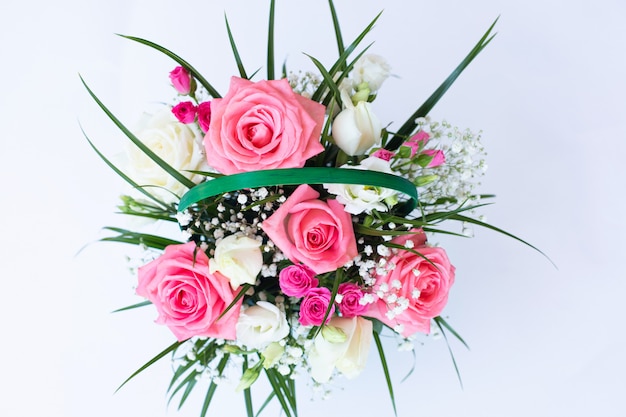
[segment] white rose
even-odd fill
[[[349,379],[357,376],[365,367],[372,339],[372,322],[358,316],[353,318],[335,317],[326,326],[332,326],[342,330],[345,335],[345,340],[336,337],[336,332],[330,332],[333,336],[329,342],[324,336],[324,332],[320,332],[315,338],[313,347],[308,355],[308,363],[311,368],[311,375],[314,380],[320,383],[325,383],[330,379],[335,369]]]
[[[184,171],[186,170],[206,170],[207,166],[204,157],[201,135],[186,125],[181,123],[174,117],[169,108],[164,108],[148,118],[134,134],[145,145],[171,166],[195,183],[199,183],[204,177]],[[180,197],[188,188],[180,183],[159,166],[133,143],[129,141],[126,154],[128,159],[129,176],[140,185],[150,185],[149,192],[167,202],[172,202],[177,200],[176,196]]]
[[[249,348],[258,349],[264,348],[273,342],[277,342],[286,337],[289,332],[289,326],[284,312],[273,304],[265,301],[258,301],[257,304],[246,309],[241,312],[236,326],[236,334],[237,340]]]
[[[397,192],[393,189],[356,184],[323,184],[324,188],[336,196],[337,201],[345,206],[345,211],[352,214],[358,214],[364,212],[370,213],[374,209],[380,211],[386,211],[397,202]],[[341,168],[375,171],[393,174],[389,162],[379,158],[370,156],[362,161],[358,166],[343,165]]]
[[[256,240],[243,235],[231,235],[222,239],[216,246],[213,258],[209,264],[209,268],[210,274],[218,271],[229,279],[232,288],[235,289],[244,283],[253,284],[256,282],[256,278],[263,266],[263,259],[260,247],[261,243]]]
[[[364,82],[368,82],[369,88],[373,91],[378,90],[384,81],[389,77],[391,68],[390,66],[384,58],[375,54],[368,54],[360,57],[355,63],[352,71],[350,75],[353,80],[355,86]]]
[[[347,154],[352,156],[365,154],[372,146],[380,144],[382,127],[381,123],[371,109],[371,103],[364,101],[359,101],[355,106],[352,102],[347,92],[345,90],[341,92],[343,102],[345,107],[335,118],[332,125],[332,137],[339,148]]]

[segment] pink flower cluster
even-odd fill
[[[408,140],[403,145],[411,148],[411,157],[413,157],[419,152],[424,155],[430,156],[431,158],[430,162],[425,166],[429,168],[433,168],[441,165],[445,163],[445,155],[442,150],[428,149],[423,149],[426,144],[429,140],[430,136],[427,132],[420,130]]]
[[[182,123],[188,124],[196,121],[197,120],[199,125],[203,132],[207,132],[209,128],[211,119],[211,101],[202,102],[197,107],[190,101],[185,101],[179,103],[172,108],[172,112],[177,119]]]
[[[370,270],[376,284],[365,286],[359,278],[339,283],[334,301],[330,290],[332,274],[323,275],[352,264],[359,254],[352,216],[337,199],[324,197],[310,185],[303,184],[288,193],[288,197],[260,226],[266,236],[291,263],[279,271],[278,282],[283,295],[296,298],[299,321],[303,326],[322,326],[336,316],[351,318],[361,316],[377,319],[406,336],[419,332],[430,332],[430,320],[440,314],[446,304],[455,271],[443,249],[427,245],[424,232],[420,229],[396,237],[390,242],[405,249],[393,249],[379,261],[390,267]],[[205,133],[204,143],[210,165],[224,175],[273,168],[302,167],[308,159],[323,151],[320,136],[325,116],[325,106],[294,93],[286,80],[252,82],[233,76],[227,96],[195,105],[192,101],[182,101],[171,110],[181,123],[197,123]],[[229,279],[218,272],[211,273],[209,257],[192,242],[168,246],[160,257],[140,268],[137,293],[151,301],[158,311],[157,323],[167,325],[180,341],[196,336],[233,339],[243,297],[227,313],[223,313],[236,296]],[[431,137],[422,130],[404,143],[411,148],[411,157],[425,155],[432,157],[427,166],[434,167],[445,162],[443,151],[423,149]],[[193,95],[194,81],[182,66],[169,73],[173,86],[182,95]],[[381,148],[371,155],[389,162],[396,155],[392,152]]]
[[[309,325],[318,326],[329,321],[335,313],[335,305],[330,305],[332,293],[327,287],[318,287],[319,282],[314,271],[306,265],[300,264],[295,264],[286,267],[279,272],[279,283],[281,290],[285,295],[294,297],[301,298],[299,321],[303,325]],[[368,308],[360,302],[365,294],[357,284],[347,282],[339,285],[336,300],[341,316],[349,318],[361,315]],[[323,320],[329,305],[330,311],[326,321]]]

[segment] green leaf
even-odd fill
[[[212,381],[207,391],[203,404],[200,417],[205,417],[213,397],[217,388],[217,384],[213,381]],[[229,359],[229,354],[225,354],[219,363],[217,367],[218,372],[220,376],[221,376]]]
[[[139,303],[125,307],[118,309],[114,310],[113,313],[122,312],[122,311],[126,311],[137,308],[149,305],[153,304],[152,303],[151,301],[144,301]]]
[[[459,214],[453,214],[448,217],[450,219],[473,224],[492,230],[505,235],[514,239],[520,242],[533,249],[545,257],[554,267],[558,269],[555,263],[543,252],[536,247],[520,238],[512,234],[501,229],[484,222]]]
[[[271,0],[270,5],[269,17],[268,32],[267,58],[267,80],[273,80],[275,76],[274,72],[275,72],[274,44],[274,27],[275,5],[275,0]]]
[[[152,248],[161,250],[170,245],[181,244],[182,242],[156,235],[133,232],[128,230],[114,227],[106,227],[103,229],[119,233],[118,236],[102,238],[100,241],[117,242],[138,245],[144,245]]]
[[[234,307],[237,303],[245,294],[251,286],[251,284],[244,284],[241,288],[241,289],[238,293],[233,300],[221,314],[217,317],[216,322],[222,318],[230,309]]]
[[[461,377],[455,358],[452,350],[448,340],[446,334],[442,325],[439,321],[435,320],[435,322],[439,328],[443,336],[445,341],[452,360],[455,371],[460,384],[461,388],[463,388],[463,385]]]
[[[291,411],[290,404],[286,398],[286,394],[281,390],[281,386],[278,381],[281,378],[285,377],[278,373],[273,369],[266,369],[265,372],[269,382],[277,399],[281,405],[282,409],[285,413],[286,417],[292,417],[294,416]],[[297,412],[294,411],[297,417]]]
[[[80,79],[90,95],[99,106],[122,132],[143,152],[159,166],[180,183],[188,188],[193,188],[196,184],[190,180],[168,164],[161,158],[144,144],[117,119],[99,99],[87,85],[81,76]]]
[[[377,332],[373,332],[373,335],[381,361],[387,385],[388,390],[392,404],[395,416],[397,417],[397,412],[394,394],[393,388],[389,371],[387,362],[385,356],[380,336]]]
[[[341,68],[345,67],[345,63],[350,55],[356,48],[367,34],[373,27],[375,23],[378,19],[382,13],[382,10],[345,50],[333,65],[327,73],[331,75],[331,79]],[[312,99],[319,102],[324,94],[326,88],[330,86],[326,84],[326,80],[324,80],[313,94]],[[333,80],[333,84],[335,83]]]
[[[246,412],[248,417],[254,417],[253,402],[252,404],[251,389],[248,387],[244,389],[244,400],[246,408]],[[246,369],[247,371],[248,365],[248,361],[247,357],[244,357],[243,368],[245,374]],[[260,374],[260,369],[259,372]],[[258,378],[258,373],[257,376]]]
[[[326,325],[327,320],[334,306],[336,296],[337,296],[339,284],[343,281],[343,268],[338,268],[335,273],[335,277],[333,283],[333,288],[332,288],[330,301],[323,318],[322,323],[317,329],[313,337],[317,336],[320,332]]]
[[[341,99],[341,95],[338,87],[334,80],[332,75],[326,70],[319,60],[307,54],[304,54],[311,59],[320,72],[324,80],[322,83],[323,85],[325,83],[330,89],[332,94],[331,97],[335,97],[340,103]]]
[[[273,390],[268,396],[264,402],[259,409],[255,416],[256,417],[258,417],[261,413],[267,406],[276,395],[276,394]]]
[[[385,147],[387,150],[396,150],[414,130],[417,126],[415,119],[426,116],[434,106],[443,96],[450,87],[464,70],[483,49],[488,45],[495,35],[490,35],[498,19],[496,19],[478,42],[468,54],[441,85],[430,96],[407,120],[400,128],[389,143]]]
[[[228,20],[225,13],[224,17],[230,43],[237,65],[241,78],[248,79],[247,75],[242,62],[232,34]]]
[[[192,77],[194,77],[207,91],[213,98],[220,98],[221,96],[205,78],[190,64],[182,58],[165,48],[153,42],[136,37],[119,34],[116,35],[127,39],[132,40],[157,50],[163,53],[188,70]]]
[[[97,154],[109,167],[134,188],[156,203],[164,207],[167,207],[167,205],[147,191],[141,186],[134,182],[131,178],[126,175],[111,162],[100,152],[89,138],[86,133],[81,126],[81,130],[84,136],[92,148]]]
[[[332,17],[338,51],[339,56],[343,55],[345,50],[339,22],[334,5],[332,0],[329,0],[329,5]],[[345,62],[339,69],[345,70]]]
[[[180,410],[188,398],[193,389],[196,385],[197,381],[198,372],[192,369],[190,373],[186,376],[172,392],[168,401],[168,403],[172,400],[175,395],[184,387],[185,389],[182,395],[177,408]]]
[[[454,335],[469,351],[469,347],[468,345],[463,339],[441,316],[438,316],[434,318],[434,320],[440,327],[442,326],[444,327]]]
[[[136,376],[165,356],[171,352],[177,349],[183,342],[177,341],[158,354],[136,371],[130,376],[117,388],[115,392],[117,392],[127,383]]]

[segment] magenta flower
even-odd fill
[[[197,108],[198,123],[202,131],[205,133],[208,131],[210,125],[211,117],[211,104],[210,100],[199,104]]]
[[[182,123],[188,124],[194,122],[196,117],[197,109],[195,105],[190,101],[185,101],[178,104],[172,108],[172,112],[177,119]]]
[[[307,266],[302,264],[288,266],[280,271],[279,276],[279,284],[282,292],[288,296],[299,297],[303,297],[312,289],[318,286],[319,282],[315,277],[315,272]]]
[[[189,94],[191,89],[191,78],[189,72],[183,66],[179,66],[173,69],[169,74],[170,79],[174,87],[180,94],[185,95]]]
[[[383,148],[381,148],[374,152],[371,156],[376,157],[385,161],[390,161],[393,156],[394,158],[395,154],[395,153],[392,152]]]
[[[300,313],[299,322],[305,326],[318,326],[322,324],[331,299],[331,293],[329,289],[325,287],[311,289],[303,299],[300,306]],[[333,305],[326,321],[326,324],[332,318],[335,308]]]

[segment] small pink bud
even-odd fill
[[[412,142],[424,146],[427,142],[429,140],[430,136],[427,132],[423,131],[420,130],[408,140],[408,142]]]
[[[203,132],[206,133],[209,128],[211,117],[211,108],[210,101],[206,101],[199,104],[197,108],[198,122]]]
[[[374,152],[372,155],[373,156],[386,161],[391,161],[389,160],[396,155],[392,152],[383,148],[381,148]]]
[[[440,150],[426,150],[422,153],[433,157],[431,161],[427,166],[428,168],[432,168],[437,167],[445,163],[445,154]]]
[[[190,93],[191,87],[191,78],[189,73],[183,66],[179,66],[172,70],[169,74],[170,79],[175,89],[181,94],[186,95]]]
[[[172,108],[172,112],[177,119],[182,123],[188,124],[194,122],[196,115],[197,108],[193,104],[191,101],[184,101],[186,102],[181,102]]]

